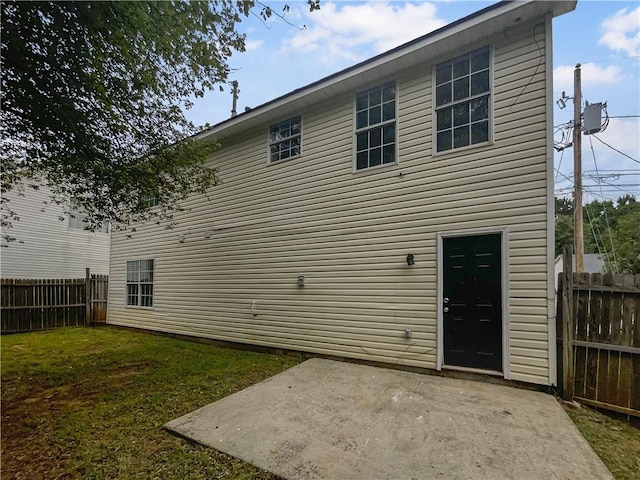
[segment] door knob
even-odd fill
[[[443,301],[445,304],[449,303],[449,298],[446,298],[446,296],[443,300]]]
[[[444,307],[443,311],[446,313],[450,310],[449,309],[448,307]]]

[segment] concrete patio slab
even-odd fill
[[[553,397],[547,394],[480,382],[440,377],[321,359],[311,359],[276,376],[170,422],[165,426],[171,431],[240,458],[264,469],[291,480],[330,479],[334,480],[413,479],[612,479],[611,474],[584,439]]]

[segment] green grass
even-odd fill
[[[93,329],[76,328],[6,336],[1,336],[2,404],[2,478],[31,479],[77,478],[88,479],[124,478],[193,479],[275,479],[273,475],[214,450],[190,443],[163,430],[162,424],[280,372],[302,361],[302,357],[280,356],[222,348],[120,329],[105,327]]]
[[[614,419],[609,416],[586,407],[575,408],[563,404],[565,410],[576,425],[578,429],[607,466],[617,480],[636,480],[640,478],[640,430],[622,421]]]
[[[121,329],[105,327],[92,329],[74,328],[1,337],[2,411],[2,478],[23,479],[107,479],[111,478],[190,479],[254,479],[273,480],[277,477],[215,450],[190,443],[163,430],[162,424],[280,372],[302,361],[302,357],[281,356],[226,349]],[[570,408],[565,405],[566,410],[583,434],[618,480],[637,479],[640,471],[640,430],[587,408]]]

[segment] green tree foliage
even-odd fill
[[[625,195],[614,202],[610,200],[601,201],[595,200],[584,205],[583,210],[585,253],[598,253],[604,258],[606,271],[620,273],[640,273],[640,204],[633,195]],[[573,244],[573,201],[565,199],[556,199],[556,255],[561,254],[563,245]]]
[[[204,192],[217,183],[216,171],[205,166],[205,159],[218,147],[214,141],[199,141],[194,135],[200,130],[185,118],[184,111],[191,106],[191,99],[225,83],[229,73],[228,60],[234,51],[244,51],[245,36],[237,32],[237,23],[254,8],[262,8],[261,15],[270,15],[272,11],[260,3],[230,0],[154,2],[19,2],[2,0],[1,5],[2,99],[0,139],[3,176],[2,193],[3,210],[2,226],[7,228],[15,217],[6,203],[5,193],[18,186],[25,177],[37,178],[52,188],[59,199],[72,197],[89,215],[92,226],[96,227],[106,220],[125,225],[154,217],[169,218],[179,201],[196,192]],[[155,198],[161,205],[151,213],[145,206],[149,198]],[[318,0],[307,0],[311,11],[319,8]]]

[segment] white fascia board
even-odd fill
[[[324,99],[333,97],[359,85],[363,85],[373,78],[382,78],[421,62],[440,57],[468,45],[479,42],[499,32],[512,28],[533,18],[543,17],[548,14],[555,17],[575,9],[577,0],[559,1],[524,0],[520,1],[502,2],[482,10],[417,39],[318,81],[224,121],[196,135],[195,139],[203,139],[212,136],[218,139],[236,134],[274,119],[283,117],[290,113],[298,113],[302,108],[315,104]]]

